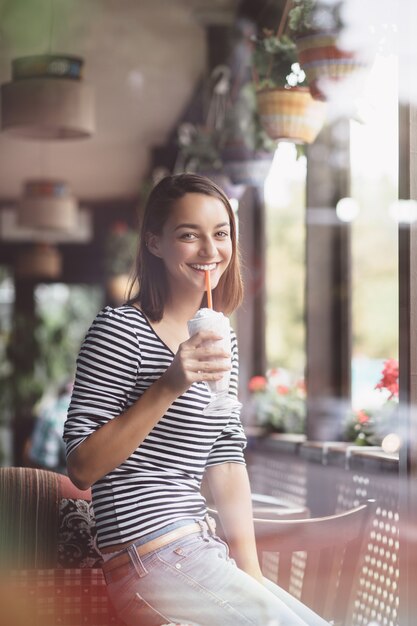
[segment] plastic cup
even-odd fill
[[[215,341],[216,345],[229,354],[231,350],[230,329],[230,323],[228,318],[222,313],[206,308],[198,310],[196,317],[188,321],[188,328],[190,337],[202,330],[210,330],[222,336],[222,340]],[[221,379],[217,381],[207,381],[208,387],[215,393],[227,392],[229,387],[230,371],[226,371]]]
[[[204,308],[199,310],[194,318],[188,322],[188,329],[191,336],[202,330],[210,330],[215,332],[223,338],[220,340],[214,340],[219,347],[223,348],[225,352],[230,353],[231,349],[230,324],[229,320],[223,313]],[[233,410],[240,409],[241,403],[234,397],[229,395],[230,369],[223,374],[221,379],[217,381],[205,381],[212,393],[212,397],[210,401],[203,410],[203,415],[224,416],[230,416]]]

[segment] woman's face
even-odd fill
[[[168,219],[165,224],[161,235],[149,234],[148,239],[148,250],[163,260],[166,269],[168,281],[171,290],[182,290],[176,293],[184,293],[197,290],[202,295],[205,290],[205,270],[209,270],[212,288],[216,287],[221,276],[229,264],[232,254],[232,244],[230,236],[230,219],[226,208],[220,199],[198,193],[188,193],[176,202]]]

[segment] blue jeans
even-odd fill
[[[121,619],[129,626],[157,626],[170,622],[181,622],[197,626],[328,626],[328,623],[292,596],[271,582],[266,580],[264,586],[238,568],[229,555],[227,545],[216,536],[202,530],[201,534],[188,535],[140,558],[133,546],[123,549],[130,555],[130,563],[123,578],[113,581],[111,572],[106,575],[109,596]],[[182,520],[144,538],[137,545],[182,524],[189,524],[191,520]]]

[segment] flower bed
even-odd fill
[[[304,379],[294,379],[285,371],[274,368],[269,370],[265,376],[253,376],[249,382],[249,388],[251,396],[252,411],[255,417],[256,424],[270,432],[303,434],[305,429],[306,405],[305,406],[306,393]]]

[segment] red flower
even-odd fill
[[[269,370],[268,374],[270,378],[275,377],[278,375],[280,370],[277,368],[273,368]]]
[[[248,384],[248,389],[252,392],[263,391],[266,389],[267,385],[267,381],[265,377],[263,376],[255,376],[250,379],[250,380]]]
[[[278,385],[276,388],[279,394],[282,395],[287,395],[289,392],[290,391],[288,386],[284,385]]]
[[[356,417],[358,422],[361,424],[365,424],[369,422],[369,418],[370,416],[363,410],[358,410],[356,413]]]
[[[377,389],[387,389],[390,393],[389,399],[393,398],[394,396],[398,396],[399,390],[398,377],[399,379],[399,367],[397,359],[389,359],[384,362],[384,367],[382,371],[382,376],[380,380],[375,387]]]

